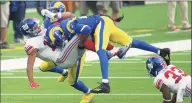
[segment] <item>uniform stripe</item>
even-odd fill
[[[66,60],[69,55],[70,53],[71,55],[71,52],[78,44],[80,40],[78,38],[74,41],[75,43],[69,46],[68,47],[63,54],[62,58],[61,58],[59,62],[58,60],[58,63],[62,63]]]
[[[156,88],[160,89],[163,83],[163,82],[160,78],[156,83]]]
[[[191,96],[192,94],[192,90],[190,88],[186,87],[185,90],[187,93],[187,94]]]
[[[78,41],[80,41],[79,39],[71,49],[70,47],[69,53],[68,51],[67,54],[63,59],[61,62],[62,63],[66,60],[69,55],[70,53],[71,55],[72,50],[80,43]]]
[[[98,31],[97,38],[98,42],[96,50],[97,49],[99,49],[100,41],[100,34],[99,36],[101,27],[101,20],[100,23],[98,25]]]
[[[87,28],[87,25],[84,25],[80,31],[81,33],[86,26]]]
[[[64,55],[68,50],[68,49],[72,47],[73,44],[74,46],[74,43],[78,38],[74,40],[66,49],[63,54],[61,58],[58,58],[57,61],[58,63],[61,59],[62,61],[63,56],[66,56]]]
[[[103,45],[103,35],[104,25],[104,21],[105,20],[101,19],[101,27],[99,33],[99,39],[100,37],[99,41],[100,39],[99,44],[99,49],[102,49]]]
[[[76,69],[77,67],[76,72],[76,74],[74,83],[77,82],[79,75],[80,69],[81,59],[79,59],[78,62]]]

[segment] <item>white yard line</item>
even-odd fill
[[[27,94],[23,93],[25,94],[20,93],[14,94],[10,93],[12,94],[1,93],[1,96],[79,96],[84,94],[50,94],[52,93],[48,94],[46,93],[38,94]],[[122,94],[96,94],[94,95],[101,96],[157,96],[162,94],[158,94],[146,93],[141,94],[143,93],[140,94],[139,92],[138,94],[134,93],[126,93],[128,94],[124,93]]]
[[[167,47],[171,49],[172,52],[182,51],[191,50],[191,39],[187,39],[189,40],[183,40],[167,42],[159,43],[151,44],[158,47],[163,48]],[[1,71],[4,70],[10,70],[26,68],[27,60],[27,58],[20,58],[16,59],[11,59],[5,60],[1,60]],[[154,53],[149,52],[133,48],[131,48],[128,52],[126,56],[126,57],[135,56],[145,55],[154,54]],[[97,57],[96,53],[89,51],[86,52],[87,56],[86,61],[93,61],[98,60],[98,55]],[[43,60],[37,59],[36,60],[34,66],[34,67],[38,67],[42,61]],[[10,64],[11,62],[11,66]]]
[[[151,36],[153,35],[149,33],[148,34],[144,34],[134,35],[130,37],[144,37]]]
[[[152,80],[152,77],[122,77],[116,76],[118,77],[108,77],[111,79],[150,79],[151,78]],[[1,79],[23,79],[27,78],[27,76],[1,76]],[[54,79],[59,77],[53,76],[36,76],[33,78],[44,79]],[[94,77],[89,76],[85,77],[78,77],[81,79],[99,79],[102,77]]]
[[[146,63],[146,61],[122,61],[118,60],[120,61],[117,60],[115,61],[111,61],[108,63],[117,64],[131,64],[136,63],[134,64],[141,63]],[[170,62],[174,64],[175,63],[185,64],[186,63],[187,64],[192,62],[190,61],[172,61]],[[98,61],[94,61],[96,62],[87,62],[87,64],[91,63],[92,64],[97,64],[101,62]]]

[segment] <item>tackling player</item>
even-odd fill
[[[148,59],[146,62],[146,68],[150,76],[155,77],[154,82],[155,87],[160,90],[161,93],[162,91],[163,99],[163,103],[172,103],[181,102],[183,101],[183,97],[189,96],[191,98],[192,93],[191,84],[191,76],[185,73],[179,68],[173,65],[169,65],[167,66],[163,59],[161,57],[157,56],[153,56],[149,58]],[[174,93],[172,97],[171,99],[171,93]]]
[[[20,28],[23,34],[29,37],[30,38],[26,40],[25,45],[25,49],[27,53],[28,57],[27,66],[27,73],[30,85],[31,88],[35,88],[39,86],[38,83],[35,82],[33,78],[33,67],[35,60],[36,57],[41,58],[39,59],[45,60],[41,63],[40,68],[40,70],[45,71],[57,72],[61,72],[67,75],[68,74],[69,84],[76,89],[84,93],[85,93],[80,103],[87,103],[92,99],[94,95],[90,93],[90,89],[84,85],[83,81],[78,80],[79,75],[82,70],[84,64],[85,56],[85,50],[79,49],[78,46],[80,40],[79,40],[77,36],[75,36],[66,44],[64,44],[64,47],[60,48],[50,48],[50,47],[46,40],[44,36],[45,32],[41,29],[38,23],[38,20],[33,18],[27,18],[22,21],[20,25]],[[49,28],[46,32],[47,33],[54,36],[63,31],[56,26],[51,26],[53,27],[49,27]],[[62,69],[68,69],[68,73],[67,71]],[[54,40],[58,42],[57,38]]]
[[[84,47],[84,43],[89,35],[93,35],[95,44],[96,51],[99,57],[102,75],[102,83],[97,87],[92,90],[93,93],[109,93],[110,89],[108,77],[108,59],[106,51],[107,46],[110,40],[111,41],[120,44],[124,46],[125,47],[121,48],[121,53],[116,53],[117,52],[112,53],[112,56],[116,54],[119,54],[119,57],[122,58],[124,57],[126,53],[129,49],[131,47],[153,52],[160,55],[161,56],[166,60],[167,64],[170,64],[170,50],[167,48],[161,49],[153,46],[143,41],[131,38],[128,34],[115,26],[113,20],[106,16],[95,15],[91,16],[84,16],[74,19],[67,19],[61,22],[60,25],[63,30],[65,34],[65,36],[73,35],[77,34],[80,38],[81,42],[78,46],[82,48]]]
[[[41,12],[42,15],[46,17],[46,19],[44,21],[44,27],[47,28],[51,25],[54,24],[60,24],[60,22],[68,18],[75,18],[75,15],[69,12],[66,12],[66,10],[65,6],[62,2],[54,1],[49,4],[49,8],[47,9],[43,9]],[[94,52],[96,51],[95,48],[95,43],[91,40],[86,40],[84,44],[84,47],[89,50]],[[114,46],[109,43],[108,44],[106,49],[109,50],[115,51],[112,49],[115,49]],[[116,22],[120,22],[122,18],[117,20],[116,21]],[[109,59],[110,58],[114,55],[109,55]],[[70,35],[70,38],[74,36],[75,35]],[[120,59],[119,55],[121,54],[117,54],[117,55]],[[120,51],[118,52],[121,52],[121,48]]]

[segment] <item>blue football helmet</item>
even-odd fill
[[[54,13],[62,12],[66,12],[66,8],[64,4],[62,2],[56,1],[52,1],[49,5],[49,6],[48,10]]]
[[[27,37],[33,37],[38,36],[41,31],[41,28],[39,24],[39,20],[35,18],[27,18],[23,20],[20,22],[20,30],[23,35]]]
[[[60,25],[56,25],[54,24],[52,25],[48,28],[46,32],[45,39],[48,43],[49,46],[55,48],[59,47],[59,48],[64,46],[65,45],[64,42],[67,38],[66,37],[64,34],[63,30],[58,26]]]
[[[146,66],[147,72],[148,72],[150,76],[155,77],[158,75],[158,71],[159,72],[167,66],[165,62],[162,57],[158,56],[152,56],[151,58],[150,56],[146,62]]]

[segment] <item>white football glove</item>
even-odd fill
[[[50,10],[44,9],[42,11],[41,9],[41,14],[44,16],[51,18],[55,18],[54,17],[56,14],[49,11]]]

